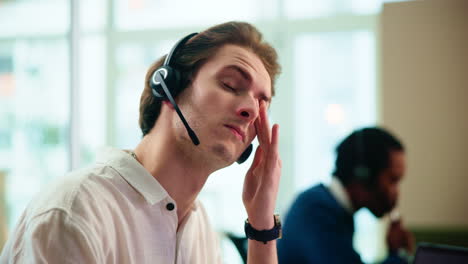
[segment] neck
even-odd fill
[[[160,133],[153,131],[144,137],[135,149],[135,153],[139,162],[143,165],[175,201],[177,205],[178,224],[180,225],[182,221],[192,207],[198,195],[205,183],[208,177],[214,170],[211,170],[201,162],[197,161],[193,149],[197,146],[187,146],[184,148],[179,148],[175,138],[168,135],[173,135],[164,131],[159,131]]]

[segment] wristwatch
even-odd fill
[[[251,226],[251,225],[247,219],[244,226],[245,233],[248,239],[250,239],[262,242],[266,245],[268,241],[270,241],[281,238],[282,236],[281,222],[278,214],[274,214],[274,226],[272,229],[268,230],[257,230]]]

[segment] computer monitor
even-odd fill
[[[417,249],[414,260],[414,264],[468,264],[468,249],[465,248],[446,245],[435,244],[425,243],[419,243]]]

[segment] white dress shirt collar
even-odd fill
[[[347,193],[345,188],[339,179],[335,177],[332,177],[332,179],[328,186],[328,188],[332,195],[343,208],[350,213],[353,214],[355,211],[352,205],[352,203],[348,193]]]
[[[147,202],[153,205],[170,196],[160,184],[137,160],[132,157],[130,153],[123,150],[108,147],[99,153],[97,160],[98,163],[104,163],[116,170],[132,187],[144,197]]]

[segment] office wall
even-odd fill
[[[408,225],[414,227],[447,228],[468,228],[468,0],[427,0],[385,4],[381,18],[380,48],[381,104],[380,110],[382,123],[399,135],[407,146],[408,170],[401,191],[401,212]]]

